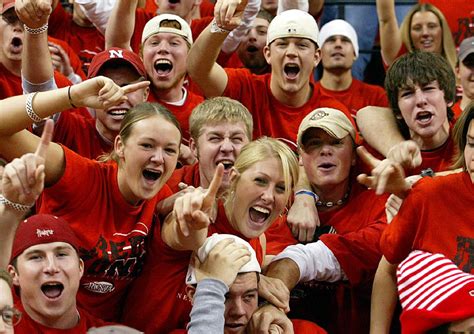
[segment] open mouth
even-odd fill
[[[331,163],[323,163],[317,166],[319,167],[317,168],[321,169],[328,170],[334,167],[335,167],[335,165]]]
[[[226,323],[225,326],[226,328],[234,331],[242,328],[243,326],[244,328],[244,324],[236,323]]]
[[[17,37],[13,37],[12,42],[11,40],[11,45],[13,49],[14,50],[18,51],[22,49],[21,48],[23,43],[21,38]]]
[[[128,110],[126,109],[122,109],[123,108],[119,109],[111,109],[107,111],[107,114],[111,116],[115,119],[119,119],[120,121],[124,117]]]
[[[284,71],[288,79],[295,79],[300,71],[300,67],[296,64],[288,64],[284,66]]]
[[[64,289],[64,288],[63,284],[59,283],[46,283],[41,286],[41,289],[43,293],[47,298],[54,299],[58,298],[62,293]]]
[[[229,160],[221,160],[216,163],[216,167],[219,164],[223,164],[224,168],[226,171],[231,169],[233,167],[234,163],[233,161]]]
[[[155,181],[159,179],[163,172],[149,169],[145,169],[142,173],[145,179],[149,181]]]
[[[267,209],[259,206],[254,206],[249,209],[249,215],[252,221],[258,224],[262,224],[270,215],[270,210]]]
[[[166,75],[170,73],[173,68],[173,63],[172,65],[171,61],[164,59],[159,59],[154,63],[154,67],[158,75]]]
[[[421,112],[416,115],[416,121],[420,122],[425,123],[429,122],[432,118],[433,116],[433,114],[429,112]]]
[[[180,3],[180,0],[168,0],[170,4],[176,4]]]
[[[255,53],[259,51],[259,50],[256,46],[252,45],[249,45],[246,50],[249,53]]]

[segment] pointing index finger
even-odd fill
[[[373,156],[365,147],[361,146],[357,147],[357,152],[360,158],[368,165],[373,169],[374,168],[380,163],[380,160]]]
[[[144,80],[146,81],[141,81],[127,85],[122,87],[124,94],[126,94],[132,92],[148,87],[150,85],[150,81],[148,81]]]
[[[207,191],[205,202],[206,200],[206,202],[210,200],[213,203],[216,197],[222,182],[224,170],[224,165],[220,163],[219,163],[216,169],[212,180]]]
[[[52,139],[53,134],[54,124],[53,120],[49,119],[45,122],[45,123],[41,138],[36,150],[34,154],[38,157],[45,159],[46,157],[47,150]]]

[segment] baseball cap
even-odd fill
[[[302,138],[305,132],[306,131],[311,128],[321,128],[334,138],[341,139],[349,134],[356,143],[356,131],[354,126],[350,119],[341,111],[333,108],[317,108],[310,113],[302,120],[298,132],[297,141],[299,146],[302,147]]]
[[[2,14],[9,10],[9,9],[14,8],[15,4],[15,0],[3,0],[3,3]]]
[[[466,57],[472,53],[474,53],[474,36],[472,37],[470,37],[463,40],[459,47],[458,58],[460,62],[464,61]]]
[[[326,40],[330,37],[337,35],[341,35],[347,37],[351,42],[353,46],[356,57],[358,57],[359,51],[358,41],[357,34],[354,28],[346,21],[340,19],[336,19],[329,22],[324,25],[321,29],[319,35],[318,43],[321,47]]]
[[[132,65],[134,69],[138,72],[138,74],[146,78],[147,76],[145,68],[143,63],[140,57],[132,51],[125,49],[113,47],[101,52],[94,56],[90,64],[88,72],[88,78],[96,77],[103,65],[110,61],[121,61],[128,64]]]
[[[143,31],[141,40],[142,44],[151,36],[155,34],[162,33],[171,33],[176,34],[183,37],[190,46],[193,42],[192,32],[189,24],[185,20],[178,16],[173,14],[161,14],[156,16],[147,22],[145,26]]]
[[[250,261],[243,266],[241,268],[238,273],[261,272],[261,268],[257,259],[255,251],[248,242],[244,240],[237,236],[229,234],[220,234],[214,233],[212,236],[208,237],[202,246],[198,249],[197,254],[198,257],[201,262],[205,261],[209,254],[211,250],[215,247],[217,243],[225,239],[233,239],[235,243],[241,244],[246,246],[250,252]],[[189,265],[188,270],[186,277],[186,284],[197,284],[197,280],[195,274],[195,270],[194,266],[191,261]]]
[[[18,226],[12,248],[11,262],[28,248],[36,245],[57,242],[64,242],[69,244],[78,250],[78,241],[76,236],[67,222],[63,218],[48,214],[36,214],[21,222]]]
[[[318,45],[318,38],[319,30],[315,19],[309,13],[296,9],[291,9],[278,14],[271,22],[268,28],[267,35],[267,45],[271,44],[275,39],[289,37],[305,38],[312,41]]]
[[[425,333],[432,329],[452,322],[469,318],[474,316],[474,275],[462,271],[450,260],[441,254],[434,254],[417,250],[411,253],[397,268],[397,286],[402,308],[400,319],[403,333]]]

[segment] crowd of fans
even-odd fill
[[[316,0],[91,0],[2,0],[0,27],[0,279],[0,333],[8,333],[396,333],[474,333],[474,5],[469,1],[421,1],[410,6],[391,0],[375,0],[373,5],[346,5],[347,17],[334,16],[333,3]],[[367,65],[371,57],[383,61],[379,69]],[[383,87],[364,80],[379,77]]]

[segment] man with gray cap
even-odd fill
[[[321,92],[333,97],[345,105],[355,118],[358,110],[363,107],[372,106],[388,107],[388,101],[384,89],[378,86],[370,85],[356,79],[352,75],[352,67],[359,54],[358,38],[355,30],[348,22],[340,19],[336,19],[325,24],[320,31],[318,42],[321,48],[321,60],[323,68],[323,74],[321,80],[315,84],[315,88]]]
[[[474,37],[471,37],[464,39],[460,45],[458,55],[458,62],[456,68],[456,74],[459,81],[462,87],[462,99],[457,102],[452,108],[453,111],[458,118],[459,116],[469,103],[474,100]]]
[[[377,196],[373,190],[369,190],[358,183],[354,174],[357,162],[355,150],[356,144],[356,130],[348,117],[341,111],[329,108],[319,108],[307,115],[301,123],[298,133],[298,144],[301,159],[313,193],[315,197],[321,226],[327,228],[329,232],[321,235],[312,243],[289,246],[270,263],[266,275],[281,279],[290,291],[299,283],[303,283],[297,289],[303,292],[290,306],[294,315],[316,322],[330,333],[369,333],[369,323],[371,286],[381,255],[379,241],[386,224],[384,207],[387,196]],[[286,225],[282,224],[279,233],[282,239],[291,238],[291,232]]]
[[[233,10],[229,0],[219,0],[215,6],[221,10],[215,13],[225,13],[227,8],[228,15],[219,14],[215,19],[201,34],[191,49],[188,58],[188,72],[193,80],[198,84],[206,97],[210,97],[223,95],[238,100],[249,109],[254,119],[254,137],[265,135],[283,139],[296,149],[296,137],[298,126],[305,115],[315,108],[323,106],[332,107],[347,111],[339,102],[324,94],[317,94],[310,80],[313,70],[320,60],[320,53],[318,43],[318,26],[313,17],[306,12],[296,9],[284,11],[273,19],[268,28],[266,45],[264,49],[265,58],[272,68],[271,73],[260,75],[253,75],[244,69],[224,69],[215,62],[222,44],[229,32],[238,24],[239,18],[246,6],[246,2],[242,2]]]

